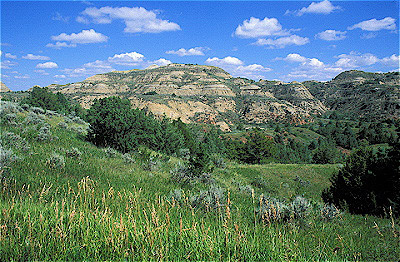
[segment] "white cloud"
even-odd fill
[[[273,70],[270,68],[268,68],[258,64],[250,64],[252,65],[242,66],[238,66],[236,70],[238,71],[253,72],[268,72]]]
[[[365,33],[361,35],[360,38],[363,39],[371,39],[377,37],[377,34],[375,33]]]
[[[325,0],[321,2],[312,2],[308,7],[304,7],[299,10],[293,11],[291,11],[287,10],[285,14],[285,15],[292,14],[299,16],[301,16],[308,13],[315,14],[329,14],[333,12],[335,10],[341,9],[342,8],[338,6],[334,6],[330,1],[326,0]]]
[[[303,62],[307,61],[307,58],[300,55],[301,54],[294,53],[290,53],[292,54],[289,54],[284,58],[283,59],[281,58],[277,60],[282,60],[290,62]]]
[[[11,69],[11,67],[17,65],[18,63],[10,61],[11,60],[3,60],[5,61],[1,61],[1,65],[0,68],[3,69]]]
[[[44,63],[40,63],[36,65],[36,68],[47,69],[59,68],[58,67],[58,65],[54,62],[46,62]]]
[[[248,20],[244,20],[242,24],[237,27],[235,31],[235,35],[239,37],[248,38],[256,38],[268,36],[278,36],[287,35],[290,33],[286,30],[284,30],[279,22],[276,18],[268,18],[266,17],[262,20],[252,17]]]
[[[62,33],[60,35],[56,36],[52,36],[51,39],[55,41],[62,41],[69,42],[73,44],[82,44],[97,43],[106,42],[108,39],[108,37],[100,33],[98,33],[93,29],[89,29],[91,30],[82,30],[82,31],[78,33],[74,33],[70,34]]]
[[[49,75],[49,73],[42,69],[38,69],[40,70],[34,70],[35,72],[40,74],[43,75]]]
[[[394,54],[389,57],[382,58],[379,62],[386,66],[391,66],[395,67],[400,68],[400,62],[399,55]]]
[[[276,38],[278,39],[259,39],[253,44],[261,46],[267,45],[271,48],[283,48],[289,45],[304,45],[308,43],[309,43],[309,39],[306,37],[301,37],[297,35],[289,35],[291,36]]]
[[[350,27],[348,27],[349,31],[354,29],[359,28],[366,31],[371,31],[390,30],[394,30],[396,29],[396,25],[395,23],[396,19],[390,17],[386,17],[386,18],[380,20],[374,19],[364,21],[354,25]]]
[[[237,66],[242,65],[243,63],[241,60],[235,57],[228,56],[226,57],[221,59],[216,57],[210,58],[207,59],[206,62],[208,64],[216,66],[232,65]]]
[[[314,37],[327,41],[335,41],[342,40],[346,38],[346,31],[342,32],[343,31],[330,30],[326,30],[324,31],[319,33]]]
[[[107,7],[96,8],[94,7],[86,8],[77,19],[78,22],[86,23],[91,22],[99,24],[108,24],[115,20],[123,20],[126,26],[123,32],[132,33],[158,33],[166,31],[174,31],[181,30],[180,26],[176,23],[172,22],[158,18],[156,11],[149,11],[142,7],[120,7],[116,8],[105,6]]]
[[[112,57],[109,57],[108,60],[109,62],[114,63],[120,65],[137,65],[144,60],[144,55],[141,54],[136,52],[129,52],[131,53],[116,54]]]
[[[166,54],[174,54],[180,56],[203,56],[206,49],[207,48],[201,47],[195,47],[187,50],[183,48],[181,48],[175,51],[174,50],[166,51]]]
[[[84,67],[89,68],[99,68],[108,69],[112,69],[111,65],[107,62],[106,61],[96,60],[97,61],[87,63],[83,65]]]
[[[2,55],[2,51],[0,49],[0,57]]]
[[[50,60],[50,58],[46,56],[37,55],[29,54],[25,55],[27,56],[22,56],[23,59],[34,60]]]
[[[165,66],[172,63],[171,61],[163,58],[160,58],[160,59],[153,61],[149,61],[148,64],[151,65],[155,65],[153,64],[160,66]]]
[[[69,21],[70,17],[64,16],[63,17],[60,13],[56,12],[54,16],[53,15],[52,20],[57,21],[61,21],[65,23],[67,23]]]
[[[14,77],[14,78],[19,79],[28,79],[31,77],[28,75],[17,75],[15,76]]]
[[[64,75],[54,75],[54,78],[61,78],[62,79],[67,77]]]
[[[356,68],[363,66],[369,66],[374,64],[378,62],[380,60],[374,55],[369,53],[363,54],[359,54],[355,52],[350,52],[350,54],[342,54],[337,57],[340,58],[336,61],[335,65],[343,68],[351,69]]]
[[[11,53],[6,53],[5,56],[7,58],[13,59],[17,59],[17,56],[15,55],[9,54]]]
[[[60,49],[64,47],[76,47],[76,44],[69,44],[65,42],[61,42],[57,41],[56,44],[50,43],[49,43],[45,46],[48,47],[56,49]]]

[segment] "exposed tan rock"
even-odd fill
[[[2,82],[0,82],[0,92],[11,92],[11,90]]]

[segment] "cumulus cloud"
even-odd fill
[[[166,51],[166,54],[174,54],[180,56],[203,56],[206,49],[207,48],[201,47],[195,47],[187,50],[183,48],[181,48],[175,51],[175,50]]]
[[[242,24],[237,27],[235,31],[235,35],[239,37],[246,38],[256,38],[268,36],[277,36],[288,35],[289,33],[288,31],[283,29],[282,26],[276,18],[268,18],[266,17],[262,20],[252,17],[248,20],[244,20]]]
[[[42,69],[37,69],[39,70],[35,70],[33,71],[42,75],[49,75],[49,73]]]
[[[242,63],[244,62],[235,57],[228,56],[226,57],[221,59],[216,57],[210,58],[207,59],[206,62],[208,64],[216,66],[232,65],[236,66],[244,64]]]
[[[343,31],[330,30],[326,30],[324,31],[319,33],[315,35],[315,37],[326,41],[335,41],[342,40],[346,38],[346,31],[342,32]]]
[[[69,21],[70,17],[64,16],[63,16],[58,12],[57,12],[53,15],[52,20],[56,21],[60,21],[66,23]]]
[[[339,6],[334,6],[330,1],[326,0],[325,0],[321,2],[312,2],[308,7],[304,7],[299,10],[292,11],[288,10],[286,11],[285,15],[292,14],[296,15],[297,16],[301,16],[308,13],[313,14],[329,14],[336,10],[338,10],[342,8]]]
[[[17,65],[18,63],[10,61],[11,60],[3,60],[5,61],[1,61],[1,63],[0,68],[3,69],[11,69],[11,67]]]
[[[389,57],[382,58],[380,61],[383,65],[388,66],[390,66],[400,68],[400,62],[399,55],[394,54]]]
[[[153,61],[148,61],[148,64],[151,65],[165,66],[172,63],[171,61],[163,58],[160,58],[160,59]]]
[[[394,30],[396,29],[396,25],[395,23],[396,19],[390,17],[386,17],[386,18],[380,20],[374,19],[364,21],[356,24],[352,26],[348,27],[348,30],[351,30],[359,28],[366,31],[371,31],[390,30]]]
[[[71,47],[75,47],[78,45],[74,44],[69,44],[65,42],[61,42],[57,41],[55,44],[51,43],[49,43],[45,46],[48,47],[56,49],[60,49],[64,47],[68,48]]]
[[[54,75],[54,78],[58,78],[63,79],[67,77],[64,75]]]
[[[367,66],[372,65],[378,62],[380,60],[374,55],[369,53],[363,54],[359,54],[355,52],[350,52],[350,54],[342,54],[337,57],[340,58],[336,61],[335,65],[345,68],[354,69],[352,68],[357,68],[363,66]]]
[[[131,33],[158,33],[166,31],[174,31],[181,30],[180,26],[176,23],[161,19],[157,17],[156,11],[149,11],[142,7],[117,7],[115,8],[107,6],[99,8],[93,7],[86,8],[76,20],[83,23],[89,23],[91,22],[99,24],[108,24],[115,20],[121,20],[125,23],[125,27],[124,32]]]
[[[46,62],[44,63],[40,63],[36,65],[36,68],[47,69],[59,68],[58,67],[58,65],[54,62]]]
[[[7,58],[13,59],[17,59],[17,56],[15,55],[9,54],[11,53],[6,53],[5,56]]]
[[[282,60],[290,62],[303,62],[307,61],[307,58],[296,53],[290,53],[292,54],[288,54],[285,58],[277,58],[277,60]]]
[[[144,60],[144,55],[141,54],[136,52],[129,52],[131,53],[116,54],[112,57],[109,57],[108,60],[109,62],[114,63],[120,65],[137,65]]]
[[[25,55],[27,56],[22,56],[23,59],[34,60],[50,60],[50,58],[46,56],[37,55],[29,54]]]
[[[56,36],[52,36],[51,39],[55,41],[60,41],[69,42],[73,44],[82,44],[97,43],[106,42],[108,39],[108,37],[102,34],[97,32],[93,29],[89,29],[91,30],[82,30],[82,31],[78,33],[74,33],[70,34],[62,33],[60,35]]]
[[[84,67],[89,68],[99,68],[108,69],[112,69],[111,65],[108,62],[100,60],[95,60],[97,61],[87,63],[83,65]]]
[[[235,57],[228,56],[224,58],[216,58],[218,57],[208,58],[204,63],[211,65],[220,67],[227,71],[234,76],[239,77],[244,77],[248,78],[255,79],[265,78],[263,73],[271,71],[273,69],[256,64],[245,65],[243,61]]]
[[[374,55],[369,53],[362,54],[355,52],[350,52],[350,54],[342,54],[337,57],[340,58],[336,61],[335,65],[342,67],[346,69],[352,69],[366,66],[370,66],[376,64],[380,64],[384,66],[391,67],[399,68],[399,55],[394,54],[390,56],[382,58],[381,59]]]
[[[31,77],[28,75],[17,75],[15,76],[14,77],[14,78],[19,79],[28,79]]]
[[[305,37],[301,37],[297,35],[289,35],[291,36],[282,37],[275,39],[259,39],[254,43],[255,45],[264,46],[268,46],[271,48],[284,48],[289,45],[304,45],[308,43],[309,43],[309,38]]]

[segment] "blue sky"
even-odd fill
[[[266,1],[202,2],[196,1],[184,2],[154,1],[144,2],[72,1],[1,1],[1,80],[12,90],[25,90],[35,85],[45,86],[55,83],[62,84],[80,81],[94,74],[118,70],[143,69],[153,64],[186,63],[220,66],[233,75],[255,79],[294,81],[317,80],[326,81],[343,71],[353,69],[375,72],[385,72],[399,70],[399,1],[328,1]]]

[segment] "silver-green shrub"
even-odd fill
[[[211,186],[208,190],[204,190],[199,193],[201,194],[195,195],[190,198],[192,207],[199,207],[204,208],[208,211],[213,210],[211,209],[216,209],[224,205],[225,201],[225,194],[224,196],[225,191],[223,188],[216,186]]]
[[[76,158],[80,158],[82,154],[83,153],[76,148],[74,147],[66,151],[66,155],[67,157]]]
[[[292,201],[291,205],[294,218],[303,218],[307,217],[310,213],[312,206],[310,202],[305,198],[300,196],[298,196]]]
[[[53,139],[53,137],[50,130],[50,125],[46,123],[39,129],[38,137],[36,138],[40,141],[49,141]]]
[[[8,148],[16,148],[21,149],[24,151],[28,151],[30,148],[29,143],[23,138],[19,136],[19,135],[12,132],[5,132],[0,135],[0,144],[5,147]]]
[[[65,167],[65,160],[63,156],[59,154],[55,153],[53,153],[48,159],[47,157],[47,162],[46,162],[49,166],[50,168],[57,169],[61,169]]]
[[[26,123],[24,124],[30,125],[43,124],[44,122],[44,118],[35,113],[30,111],[31,112],[28,112],[27,116],[24,121]]]
[[[290,219],[291,217],[291,208],[285,203],[284,202],[272,197],[261,195],[260,198],[260,206],[258,212],[260,218],[263,222],[268,223],[276,222],[281,221],[286,221]]]
[[[320,208],[320,210],[321,218],[325,220],[332,220],[338,217],[341,213],[339,209],[332,204],[326,204]]]
[[[0,147],[0,169],[2,170],[7,167],[9,167],[10,164],[18,159],[18,158],[13,152],[11,149],[6,149],[1,146]]]

